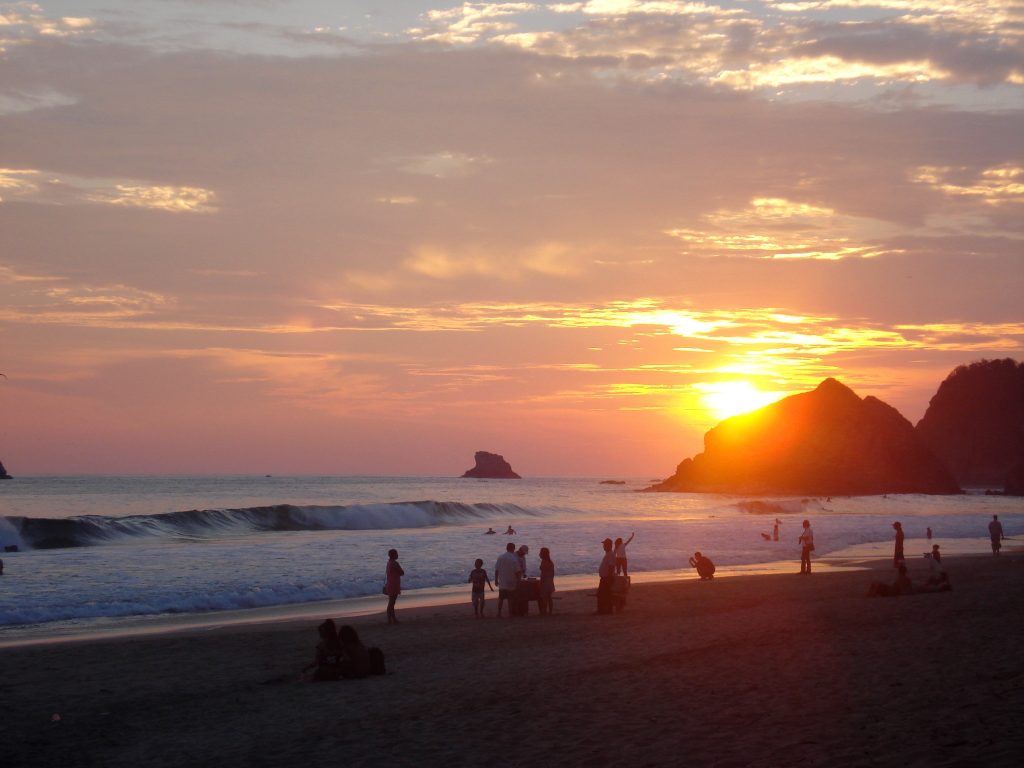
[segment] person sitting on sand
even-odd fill
[[[701,552],[697,551],[693,557],[689,558],[689,564],[696,569],[701,580],[712,580],[715,572],[715,566],[709,558],[703,556]]]
[[[951,591],[952,587],[948,575],[944,569],[936,575],[927,579],[925,583],[919,585],[914,588],[914,592],[919,593],[927,593]]]
[[[484,587],[486,585],[493,592],[494,588],[490,581],[487,572],[483,567],[483,560],[479,558],[475,560],[475,566],[469,575],[468,582],[472,584],[471,591],[471,599],[475,617],[480,618],[484,616],[485,593]]]
[[[636,533],[631,533],[630,538],[624,541],[622,538],[617,538],[614,545],[615,563],[615,573],[628,576],[628,560],[626,552],[626,548],[633,539]]]
[[[341,648],[335,623],[330,619],[325,619],[317,628],[320,640],[316,647],[314,660],[302,670],[303,679],[313,682],[336,680],[341,676]]]
[[[933,545],[932,552],[923,554],[929,562],[930,573],[926,581],[926,585],[940,585],[949,581],[942,562],[938,544]]]
[[[896,578],[892,584],[887,584],[877,581],[872,581],[869,587],[868,596],[896,596],[913,594],[914,590],[913,585],[908,575],[906,565],[901,563],[898,567],[898,573]]]
[[[506,535],[516,535],[516,531],[513,529],[511,525],[508,525],[507,529],[505,532]]]
[[[361,641],[354,627],[348,625],[344,625],[338,630],[337,637],[341,652],[340,669],[340,676],[347,679],[359,679],[367,677],[370,673],[370,659],[368,650]]]

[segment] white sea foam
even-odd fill
[[[355,478],[196,478],[170,483],[167,478],[44,479],[7,481],[1,492],[5,510],[32,521],[45,518],[52,534],[76,517],[90,546],[27,550],[15,524],[0,517],[0,541],[22,545],[22,551],[3,555],[7,568],[0,592],[0,640],[11,632],[45,634],[51,622],[68,622],[85,627],[148,614],[176,614],[274,606],[380,594],[387,549],[396,546],[407,575],[402,584],[409,590],[464,584],[475,558],[482,557],[488,571],[508,541],[530,545],[529,569],[535,576],[540,546],[550,547],[559,577],[594,573],[601,555],[600,540],[637,533],[628,550],[632,572],[685,569],[687,556],[700,549],[722,568],[798,558],[797,536],[803,517],[812,520],[819,557],[854,545],[891,541],[893,520],[902,520],[908,536],[907,555],[926,550],[925,528],[932,527],[937,541],[984,536],[990,515],[999,513],[1009,536],[1024,527],[1024,499],[978,496],[902,496],[823,499],[765,498],[633,493],[643,482],[609,488],[587,479],[488,482],[445,479]],[[763,541],[776,516],[782,521],[779,542]],[[483,534],[489,526],[501,532],[510,523],[519,531],[515,537]]]

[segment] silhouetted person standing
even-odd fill
[[[1002,525],[998,519],[998,515],[993,515],[993,520],[989,523],[988,528],[990,536],[993,555],[999,556],[1001,548],[1001,541],[1005,538]]]
[[[615,559],[613,547],[613,541],[607,537],[602,543],[605,552],[599,567],[599,584],[597,592],[597,614],[609,614],[613,612],[612,591],[612,584],[615,573]]]
[[[401,578],[404,574],[404,571],[398,562],[398,553],[396,549],[392,549],[387,552],[389,558],[386,569],[384,592],[388,597],[387,614],[388,624],[395,624],[399,623],[395,613],[395,604],[401,591]]]
[[[893,523],[892,527],[896,530],[895,541],[894,558],[893,563],[894,567],[898,568],[900,564],[905,563],[904,550],[904,534],[901,523],[898,521]]]
[[[811,574],[811,553],[814,549],[814,539],[812,529],[808,520],[804,520],[802,524],[803,530],[798,538],[798,542],[801,546],[801,574]]]
[[[498,600],[498,617],[501,617],[503,603],[507,601],[509,605],[509,616],[513,615],[513,600],[521,574],[519,558],[516,553],[514,543],[510,542],[506,545],[506,552],[499,556],[496,562],[494,570],[494,579],[499,591]]]

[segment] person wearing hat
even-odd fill
[[[615,571],[615,559],[613,547],[613,542],[609,537],[602,541],[604,553],[599,569],[599,584],[597,594],[597,614],[608,614],[613,612],[612,595],[612,582]]]
[[[904,534],[901,523],[898,521],[891,526],[896,530],[894,557],[894,567],[898,568],[900,564],[905,562],[904,551]]]

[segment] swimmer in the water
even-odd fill
[[[496,534],[496,531],[492,528],[488,527],[490,528],[485,532],[485,535],[492,535]]]
[[[513,529],[511,525],[510,524],[505,532],[506,535],[516,535],[516,531]]]

